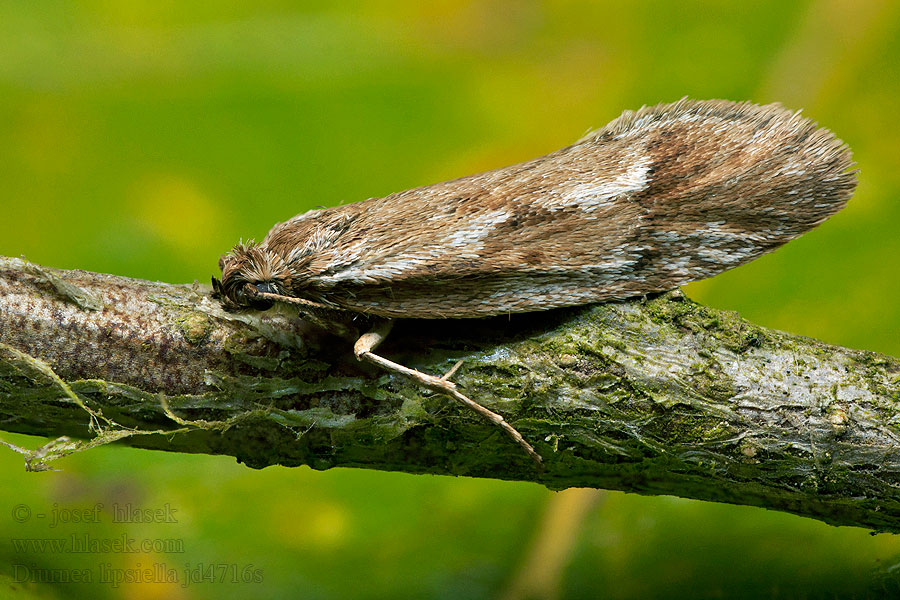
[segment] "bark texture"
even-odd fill
[[[506,417],[545,458],[542,472],[498,429],[444,397],[356,362],[348,345],[288,313],[226,314],[203,286],[163,284],[87,272],[50,269],[0,257],[0,430],[47,436],[69,436],[91,441],[60,440],[25,456],[31,469],[72,451],[115,440],[144,448],[231,455],[255,469],[275,464],[323,469],[340,466],[537,481],[551,488],[590,487],[679,496],[778,509],[835,523],[900,533],[900,360],[875,353],[846,349],[753,325],[732,313],[697,305],[676,291],[655,298],[483,320],[401,321],[380,353],[424,372],[443,373],[461,358],[465,362],[453,378],[469,396]]]

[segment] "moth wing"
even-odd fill
[[[305,258],[308,277],[303,291],[350,310],[384,316],[421,318],[472,317],[546,309],[628,297],[668,289],[733,268],[775,248],[819,224],[845,205],[856,183],[849,150],[828,131],[778,105],[686,100],[627,113],[568,147],[524,163],[359,203],[309,213],[282,225],[296,236],[314,240]]]

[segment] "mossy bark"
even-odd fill
[[[482,320],[400,322],[380,353],[423,371],[442,374],[460,359],[465,362],[453,378],[469,396],[506,417],[544,457],[545,468],[539,472],[525,453],[498,429],[470,412],[403,379],[357,363],[345,341],[331,337],[289,313],[231,314],[224,312],[203,286],[162,284],[86,272],[43,269],[17,259],[0,259],[0,417],[5,431],[89,439],[93,445],[116,439],[142,448],[231,455],[255,469],[274,464],[322,469],[339,466],[536,481],[555,489],[578,486],[672,495],[781,509],[837,524],[900,532],[900,361],[888,356],[836,347],[754,325],[731,313],[697,305],[676,291],[654,298]],[[64,441],[25,456],[32,469],[89,443]]]

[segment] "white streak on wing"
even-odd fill
[[[639,156],[628,168],[625,172],[608,181],[592,181],[572,184],[564,188],[559,196],[547,198],[539,203],[552,211],[573,207],[577,207],[586,212],[590,212],[611,205],[619,197],[625,194],[640,192],[648,186],[648,172],[650,168],[652,159],[648,156]]]
[[[723,230],[720,226],[721,223],[708,223],[706,229],[701,229],[691,235],[691,237],[696,239],[698,244],[704,247],[708,246],[717,247],[724,245],[737,245],[746,246],[748,242],[756,242],[771,237],[772,232],[769,229],[752,232],[742,231],[731,231]]]
[[[350,265],[359,260],[369,243],[369,240],[360,239],[343,247],[341,253],[335,253],[332,259],[333,263],[338,266]]]
[[[509,219],[512,215],[506,210],[495,210],[486,212],[473,217],[462,227],[449,229],[448,235],[444,236],[443,243],[445,247],[454,249],[465,248],[470,252],[476,251],[482,246],[482,242],[496,227]],[[441,254],[447,254],[446,250]]]
[[[364,269],[350,268],[331,275],[321,277],[322,282],[335,283],[351,280],[355,283],[374,282],[380,279],[390,279],[411,271],[420,270],[424,264],[432,264],[443,259],[479,259],[484,241],[497,227],[511,217],[511,213],[505,209],[486,212],[472,217],[462,227],[449,227],[446,235],[431,244],[415,250],[409,250],[401,252],[389,259]],[[346,252],[339,258],[343,264],[353,264],[346,260],[352,256]]]
[[[808,165],[804,160],[799,160],[795,157],[791,156],[784,162],[783,166],[779,169],[778,174],[785,176],[797,176],[797,177],[805,175],[808,169]]]
[[[755,254],[754,248],[740,247],[739,248],[723,249],[710,248],[698,249],[696,252],[697,256],[705,260],[722,265],[729,265],[746,261]]]
[[[616,280],[621,279],[623,275],[627,275],[633,273],[635,264],[638,260],[638,256],[624,255],[619,254],[610,257],[609,259],[594,263],[578,265],[576,268],[563,266],[557,267],[548,267],[540,271],[547,274],[558,273],[572,275],[576,275],[581,274],[589,277],[592,281],[597,282],[605,280]]]
[[[614,136],[614,139],[619,140],[628,137],[632,137],[636,135],[643,135],[648,131],[671,126],[672,123],[690,123],[711,121],[710,115],[698,114],[681,114],[677,118],[660,120],[658,119],[658,115],[652,114],[647,114],[640,118],[635,120],[629,129]],[[707,127],[711,127],[711,123],[705,123]],[[724,125],[719,125],[716,129],[721,129]]]
[[[291,263],[296,261],[308,255],[307,249],[303,246],[292,248],[288,254],[286,258],[286,262]]]
[[[722,222],[708,222],[706,228],[697,231],[692,237],[696,237],[698,241],[697,256],[704,260],[722,265],[729,265],[744,262],[756,254],[757,248],[753,245],[746,245],[752,239],[744,232],[725,231],[721,229]]]
[[[704,228],[685,233],[667,232],[653,232],[650,238],[660,241],[668,247],[668,255],[662,265],[674,277],[687,276],[696,278],[724,270],[693,264],[697,259],[726,268],[746,262],[760,253],[759,243],[771,236],[772,232],[767,230],[750,234],[742,231],[730,231],[723,228],[724,221],[706,223]]]
[[[771,237],[775,232],[768,229],[750,233],[743,231],[730,231],[722,228],[723,222],[708,222],[706,227],[688,232],[674,232],[658,231],[650,233],[651,238],[673,247],[686,249],[711,247],[716,248],[726,245],[740,245],[745,246],[747,242],[756,242]]]

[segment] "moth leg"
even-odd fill
[[[542,458],[517,430],[507,423],[502,416],[492,411],[472,400],[458,391],[456,385],[447,379],[458,369],[462,362],[457,363],[444,377],[435,377],[407,367],[389,360],[373,352],[387,336],[392,328],[393,320],[383,320],[375,323],[371,330],[359,337],[354,346],[354,351],[357,358],[368,362],[387,370],[401,374],[415,381],[432,390],[445,394],[474,411],[489,421],[501,427],[507,435],[520,445],[538,466],[542,467]]]
[[[460,359],[455,365],[443,375],[440,379],[446,381],[450,379],[456,372],[460,368],[464,361]]]

